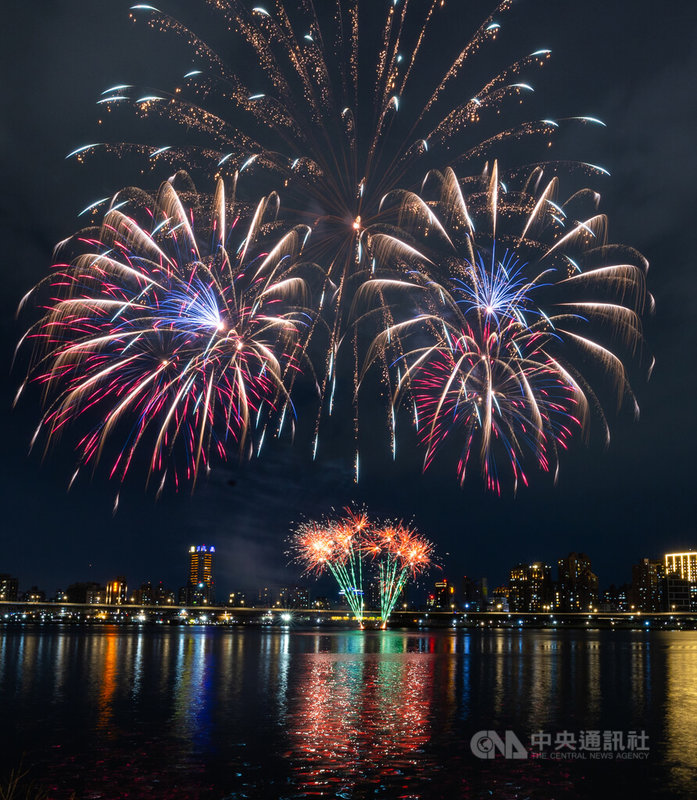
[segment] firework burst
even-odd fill
[[[320,380],[322,401],[314,432],[313,455],[318,452],[321,412],[333,413],[339,355],[353,366],[354,438],[358,438],[357,390],[360,357],[356,328],[356,289],[367,282],[381,312],[371,316],[385,327],[392,322],[384,293],[404,278],[388,268],[388,281],[364,255],[362,237],[365,228],[380,221],[382,196],[397,187],[416,186],[427,169],[466,165],[530,136],[540,136],[547,142],[559,129],[560,120],[523,118],[516,109],[533,90],[527,75],[547,63],[551,52],[544,48],[522,56],[476,84],[470,78],[497,37],[513,5],[512,0],[501,0],[467,40],[461,38],[461,20],[450,24],[445,0],[385,0],[341,0],[319,4],[309,0],[291,4],[278,1],[266,7],[237,0],[206,0],[241,55],[238,65],[228,63],[205,39],[177,19],[149,4],[134,5],[132,18],[145,18],[151,27],[177,37],[194,56],[193,68],[186,70],[181,85],[164,91],[119,84],[105,90],[97,103],[108,113],[130,106],[139,116],[163,118],[172,124],[171,141],[148,144],[97,144],[78,147],[71,155],[81,160],[99,147],[120,153],[136,152],[148,162],[201,168],[209,175],[233,175],[244,172],[274,188],[285,187],[284,205],[293,219],[313,226],[312,257],[326,272],[318,306],[330,325]],[[391,394],[390,372],[383,363],[383,378]],[[599,121],[589,117],[572,117],[575,122],[595,124]],[[365,57],[367,41],[376,57],[368,63]],[[502,130],[499,121],[503,110],[510,125]],[[458,31],[456,38],[443,35],[449,25]],[[356,448],[354,477],[358,478],[359,456]],[[592,172],[603,171],[591,165],[581,165]],[[429,84],[425,76],[439,75]]]
[[[353,406],[354,479],[359,480],[358,389],[367,365],[378,362],[383,394],[391,398],[386,421],[395,457],[397,404],[408,407],[426,449],[426,467],[457,429],[465,434],[457,469],[461,482],[471,461],[479,460],[489,489],[500,491],[500,465],[525,484],[524,457],[557,474],[559,452],[595,411],[608,429],[595,388],[597,375],[614,383],[618,404],[633,398],[621,358],[635,356],[641,345],[640,316],[647,301],[642,260],[627,249],[627,261],[610,261],[618,251],[605,245],[605,218],[596,214],[572,222],[576,202],[596,198],[586,191],[559,205],[556,180],[541,182],[560,162],[538,164],[520,190],[508,190],[492,160],[484,178],[455,179],[452,166],[461,171],[534,135],[547,140],[559,130],[560,119],[525,119],[517,109],[532,90],[527,75],[550,60],[550,50],[535,50],[470,86],[466,81],[490,66],[480,62],[504,25],[514,2],[501,0],[468,40],[462,39],[443,0],[341,0],[253,6],[245,0],[201,0],[221,21],[226,50],[231,43],[240,62],[230,66],[200,34],[151,5],[133,5],[132,16],[179,39],[195,60],[179,84],[167,92],[119,84],[105,90],[97,103],[108,115],[128,106],[173,135],[170,142],[83,145],[69,155],[81,161],[97,149],[141,155],[150,165],[182,165],[222,178],[253,177],[256,190],[283,189],[285,221],[277,221],[278,197],[274,192],[249,211],[250,225],[232,247],[238,215],[219,188],[207,219],[200,222],[169,183],[149,211],[141,195],[130,199],[140,211],[122,212],[122,194],[112,201],[101,228],[71,239],[83,252],[47,282],[55,289],[42,322],[27,335],[38,347],[30,376],[44,385],[47,409],[38,432],[52,442],[73,418],[102,415],[78,445],[81,465],[97,463],[107,439],[122,431],[125,442],[110,470],[122,480],[142,442],[151,446],[150,473],[193,480],[214,452],[259,450],[269,425],[277,434],[294,415],[290,395],[299,366],[316,354],[319,407],[310,447],[316,457],[322,416],[333,412],[336,394],[349,418]],[[312,314],[304,314],[306,285],[293,265],[312,230],[305,257],[321,267]],[[278,224],[288,231],[269,246],[263,244]],[[602,167],[576,162],[564,165],[602,174]],[[526,166],[506,177],[512,186],[531,170]],[[603,125],[594,117],[570,117],[573,122]],[[102,200],[84,211],[98,215]]]
[[[362,626],[364,614],[363,560],[370,545],[370,527],[366,514],[347,508],[344,516],[338,519],[303,523],[297,527],[291,539],[291,548],[295,559],[303,565],[306,571],[320,575],[326,569],[333,575],[357,622]]]
[[[52,275],[29,294],[44,307],[44,315],[22,339],[35,345],[28,381],[42,385],[46,409],[33,441],[43,436],[48,447],[70,424],[80,422],[90,429],[77,443],[80,467],[98,463],[107,439],[122,439],[117,455],[109,467],[109,476],[123,481],[138,449],[149,449],[149,474],[160,477],[160,492],[169,473],[178,487],[182,480],[194,481],[201,467],[207,468],[214,453],[222,458],[232,446],[247,456],[260,447],[266,427],[273,422],[277,431],[294,415],[288,391],[289,378],[299,367],[303,337],[312,318],[305,310],[308,289],[295,264],[308,232],[300,226],[270,240],[264,229],[273,226],[276,198],[261,200],[247,229],[238,236],[234,196],[227,200],[221,180],[210,208],[200,206],[192,187],[177,192],[174,178],[162,184],[156,199],[135,190],[121,192],[113,199],[100,227],[83,230],[59,247],[58,253],[71,252],[72,261],[55,265]]]
[[[430,203],[408,192],[398,193],[400,238],[375,230],[371,247],[377,259],[409,262],[431,286],[430,300],[412,317],[393,324],[375,338],[371,357],[394,351],[391,342],[409,335],[412,346],[403,354],[391,357],[397,374],[396,404],[407,393],[414,402],[415,421],[426,449],[425,467],[449,438],[464,436],[456,471],[462,483],[470,461],[478,459],[488,488],[501,493],[501,468],[506,465],[515,485],[527,482],[523,458],[529,453],[541,469],[557,472],[559,451],[579,429],[586,432],[593,412],[600,419],[609,443],[609,429],[596,386],[603,386],[619,407],[627,403],[639,414],[622,357],[640,361],[643,348],[641,316],[653,303],[645,288],[646,260],[631,248],[607,244],[607,218],[595,212],[599,196],[585,189],[561,204],[557,199],[558,179],[542,183],[542,170],[536,169],[520,190],[509,190],[501,183],[496,163],[479,182],[469,181],[466,196],[453,170],[427,178],[426,189],[435,185],[435,198]],[[594,208],[591,216],[578,216],[579,209],[590,201]]]
[[[291,536],[291,551],[294,558],[304,566],[306,572],[320,575],[327,569],[336,580],[356,620],[362,627],[365,615],[364,578],[368,571],[362,562],[369,561],[377,569],[382,627],[384,628],[409,577],[415,578],[432,566],[433,545],[413,529],[401,523],[385,523],[371,522],[366,513],[346,508],[342,518],[302,523]]]
[[[370,552],[377,561],[382,625],[384,629],[409,577],[415,578],[432,566],[433,547],[432,543],[412,529],[400,522],[396,524],[387,523],[373,530],[373,546]]]

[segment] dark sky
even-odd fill
[[[27,455],[28,443],[40,415],[35,396],[12,412],[10,403],[23,373],[10,371],[11,352],[22,328],[13,318],[18,299],[48,271],[53,244],[78,229],[77,213],[89,203],[139,179],[124,166],[96,161],[81,167],[63,157],[74,148],[94,139],[98,94],[120,81],[164,86],[188,64],[175,43],[128,21],[128,2],[59,1],[15,4],[5,10],[0,45],[3,101],[0,118],[1,202],[4,289],[0,294],[3,375],[2,528],[0,571],[16,574],[24,588],[35,582],[50,592],[75,580],[105,581],[120,572],[134,585],[148,578],[178,586],[184,581],[187,544],[215,543],[218,553],[218,582],[223,590],[295,579],[286,565],[284,538],[292,522],[353,500],[367,503],[377,514],[410,518],[438,544],[446,574],[488,575],[491,585],[504,580],[508,567],[521,560],[543,559],[552,563],[573,549],[588,552],[603,585],[630,580],[630,565],[641,557],[696,545],[694,474],[696,380],[692,356],[697,345],[694,200],[697,170],[694,148],[697,137],[697,4],[674,1],[659,14],[657,2],[627,0],[560,3],[549,0],[520,0],[503,46],[511,48],[509,60],[530,51],[526,45],[552,48],[554,57],[535,87],[550,116],[581,114],[601,117],[608,128],[584,128],[564,143],[576,158],[607,166],[613,177],[592,180],[610,220],[610,239],[636,246],[650,260],[649,286],[656,298],[658,312],[646,325],[647,340],[658,361],[651,381],[633,383],[642,411],[640,422],[610,416],[613,437],[610,448],[575,446],[563,459],[559,486],[532,470],[532,488],[499,498],[486,494],[475,474],[460,490],[452,461],[440,460],[423,476],[407,436],[395,464],[379,441],[385,426],[377,413],[373,429],[364,421],[361,483],[355,488],[351,474],[350,415],[336,422],[323,458],[311,464],[307,439],[268,448],[260,461],[220,468],[191,494],[168,495],[158,502],[136,484],[123,491],[118,515],[111,514],[115,489],[100,474],[65,492],[72,465],[70,453],[56,449],[42,462],[39,454]],[[123,135],[138,141],[138,122],[130,121]],[[145,188],[156,189],[157,178],[145,176]]]

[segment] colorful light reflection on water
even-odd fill
[[[50,788],[50,798],[136,798],[208,799],[333,797],[436,798],[573,798],[597,796],[599,786],[615,794],[688,799],[697,780],[697,752],[690,736],[697,713],[697,633],[612,631],[338,632],[235,629],[0,628],[0,772],[6,773],[23,755],[35,778]],[[495,761],[479,761],[469,749],[474,731],[512,729],[523,739],[535,730],[647,729],[652,749],[646,762]]]

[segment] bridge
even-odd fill
[[[167,605],[48,602],[0,601],[0,624],[75,624],[94,625],[109,624],[132,625],[155,624],[163,625],[286,626],[357,627],[348,607],[321,608],[313,607],[304,608],[258,607],[215,605],[182,606],[173,604]],[[676,612],[611,612],[601,611],[579,612],[523,612],[440,610],[430,609],[396,609],[391,613],[389,627],[426,628],[516,628],[659,629],[697,629],[697,612],[688,611]],[[368,626],[376,626],[380,623],[379,611],[365,610],[365,621]]]

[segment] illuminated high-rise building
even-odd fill
[[[665,555],[665,581],[666,589],[665,594],[666,610],[675,611],[697,611],[697,551],[688,551],[686,552],[670,553]]]
[[[640,562],[632,566],[632,584],[630,598],[630,610],[637,610],[655,612],[665,610],[666,598],[666,570],[663,563],[649,558],[642,558]]]
[[[108,583],[106,587],[106,603],[119,605],[127,603],[128,599],[127,590],[127,583],[124,576],[118,576],[115,580]]]
[[[692,583],[697,583],[697,551],[690,551],[686,552],[665,554],[665,570],[667,575],[676,574],[681,578]]]
[[[208,587],[214,586],[213,573],[213,555],[215,552],[215,547],[208,547],[204,545],[196,546],[191,545],[189,549],[190,566],[189,573],[189,584],[195,586],[201,583]]]
[[[598,577],[592,572],[590,559],[583,553],[573,552],[558,561],[558,599],[555,603],[557,610],[565,612],[575,612],[591,610],[598,603]]]
[[[192,545],[189,549],[189,576],[187,585],[180,594],[180,602],[182,598],[187,605],[211,604],[214,600],[213,556],[215,552],[215,547],[203,545]]]
[[[554,603],[554,588],[551,576],[551,567],[541,562],[536,562],[529,564],[519,564],[510,571],[509,586],[509,605],[511,611],[530,612],[540,612],[552,610]]]

